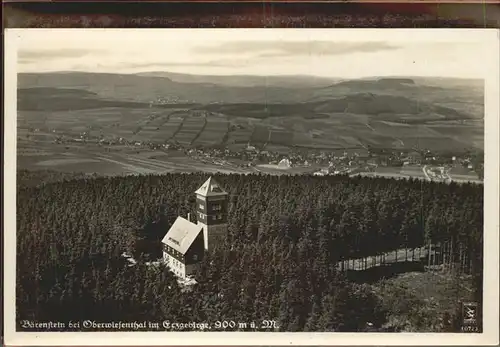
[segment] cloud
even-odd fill
[[[136,69],[156,67],[166,68],[173,67],[244,67],[249,65],[247,61],[243,61],[221,59],[221,60],[204,61],[196,62],[163,61],[138,63],[131,63],[127,64],[126,68]]]
[[[112,52],[94,49],[90,50],[86,49],[77,49],[65,48],[67,49],[37,50],[29,49],[19,50],[18,57],[18,63],[25,65],[33,65],[48,64],[53,65],[64,64],[70,69],[78,67],[79,68],[86,66],[96,66],[113,69],[119,66],[125,69],[139,69],[180,67],[213,67],[236,68],[246,67],[252,63],[246,59],[222,58],[218,59],[189,54],[172,61],[159,59],[155,53],[148,57],[143,54],[129,54],[125,56],[122,52]]]
[[[41,60],[52,60],[64,58],[73,58],[77,59],[93,53],[102,53],[103,51],[99,50],[77,49],[70,49],[65,49],[40,50],[20,49],[18,52],[18,62],[23,63],[27,63],[38,62]]]
[[[327,55],[331,56],[336,55],[342,55],[356,53],[367,53],[398,49],[401,47],[381,42],[341,42],[319,41],[283,41],[279,42],[261,41],[241,41],[237,42],[225,43],[214,46],[203,46],[192,49],[198,53],[213,53],[230,55],[239,54],[251,54],[258,57],[281,57],[288,56]]]
[[[117,71],[117,66],[119,66],[119,71],[123,72],[132,71],[143,71],[160,70],[165,71],[178,68],[185,68],[188,72],[192,69],[205,68],[215,68],[234,69],[246,67],[250,65],[243,61],[226,60],[195,62],[163,61],[132,62],[112,61],[113,62],[96,60],[91,62],[89,61],[80,62],[82,61],[66,62],[63,65],[56,61],[52,65],[56,67],[56,70],[73,71],[94,71],[92,69],[96,69],[100,71]],[[30,71],[29,66],[37,65],[28,63],[23,65]]]

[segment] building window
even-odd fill
[[[213,208],[211,208],[215,211],[220,211],[222,209],[221,205],[213,205]]]
[[[193,260],[196,261],[198,260],[198,258],[197,254],[194,254],[193,256]]]
[[[204,205],[203,204],[199,204],[199,208],[202,210],[204,210]]]

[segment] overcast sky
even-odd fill
[[[133,73],[151,71],[164,71],[197,74],[226,75],[240,74],[263,75],[310,75],[334,77],[401,76],[430,76],[483,78],[488,72],[488,65],[481,60],[488,55],[488,42],[480,32],[468,30],[387,30],[326,30],[258,29],[174,30],[170,29],[156,30],[73,29],[27,30],[16,31],[18,50],[18,72],[75,71]]]

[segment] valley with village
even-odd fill
[[[173,75],[179,82],[167,77],[69,73],[21,75],[19,79],[19,104],[17,140],[19,169],[48,170],[106,175],[204,171],[210,173],[314,174],[319,175],[342,174],[425,179],[435,181],[481,182],[483,175],[483,93],[479,82],[427,78],[422,81],[409,79],[378,79],[335,82],[330,80],[308,82],[314,86],[281,87],[279,79],[276,87],[251,86],[239,87],[240,91],[229,94],[229,86],[222,85],[208,89],[211,76],[189,89],[189,75]],[[184,98],[166,98],[161,89],[175,88]],[[121,88],[108,96],[110,86],[113,82]],[[290,103],[298,96],[305,100],[297,105]],[[89,79],[96,80],[95,84],[82,88]],[[141,86],[139,95],[135,91],[135,85]]]
[[[421,77],[336,79],[302,76],[267,77],[245,76],[199,76],[161,72],[132,74],[52,72],[18,74],[17,167],[17,320],[60,321],[173,321],[186,323],[186,330],[369,332],[459,332],[463,328],[460,303],[482,301],[484,134],[484,86],[482,80]],[[273,321],[266,327],[230,323]]]

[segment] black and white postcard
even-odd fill
[[[6,29],[5,63],[4,201],[5,335],[7,345],[386,345],[477,345],[498,343],[499,45],[498,30],[344,30],[216,29],[212,30]]]

